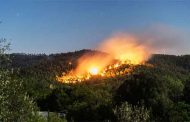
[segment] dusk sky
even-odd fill
[[[0,38],[6,38],[8,42],[11,42],[11,52],[18,53],[47,53],[45,54],[72,51],[83,49],[89,49],[94,47],[99,42],[113,34],[119,32],[131,32],[145,29],[158,24],[165,25],[179,29],[187,33],[190,32],[190,2],[186,1],[172,1],[174,0],[166,1],[157,1],[149,0],[145,1],[141,0],[72,0],[68,1],[60,0],[14,0],[14,2],[6,0],[0,2]],[[185,46],[190,45],[190,41],[186,41]],[[189,52],[185,51],[181,52],[185,54]]]

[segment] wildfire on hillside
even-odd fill
[[[59,77],[58,75],[57,78],[58,82],[68,83],[83,82],[81,81],[87,80],[94,76],[107,77],[113,76],[114,74],[114,69],[118,69],[124,65],[129,64],[135,65],[140,64],[147,60],[150,56],[150,54],[147,46],[143,44],[138,43],[138,39],[132,36],[128,35],[122,35],[118,36],[115,36],[108,39],[101,43],[97,50],[99,50],[103,52],[105,52],[109,55],[98,54],[100,53],[94,54],[86,54],[81,57],[78,59],[78,63],[76,69],[72,70],[71,71],[67,73],[63,73],[63,75]],[[130,69],[125,69],[115,74],[122,74],[126,73]]]

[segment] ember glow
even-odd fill
[[[150,57],[150,53],[148,52],[148,48],[149,47],[144,44],[138,43],[138,38],[128,35],[120,35],[118,36],[114,36],[102,42],[97,49],[101,51],[107,53],[105,54],[96,53],[92,54],[85,54],[81,57],[78,59],[78,63],[76,69],[73,70],[68,73],[63,73],[63,75],[59,77],[57,75],[57,80],[64,83],[72,83],[79,82],[90,79],[92,77],[96,75],[97,76],[105,77],[108,76],[108,72],[114,70],[112,69],[116,69],[122,65],[127,64],[137,65],[142,63]],[[117,61],[114,63],[112,62]]]
[[[89,73],[93,75],[97,75],[99,73],[99,69],[97,67],[93,67],[89,69]]]

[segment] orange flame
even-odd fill
[[[100,73],[106,66],[110,64],[110,62],[114,59],[108,55],[104,54],[85,54],[85,55],[80,58],[79,57],[78,64],[78,65],[75,71],[76,74],[78,74],[82,75],[86,73],[90,73],[92,75],[96,75]]]

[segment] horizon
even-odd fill
[[[25,52],[21,53],[20,52],[16,53],[14,52],[10,53],[6,53],[12,55],[13,54],[14,56],[14,54],[29,55],[44,55],[48,56],[52,55],[56,55],[59,54],[57,55],[62,54],[73,53],[83,51],[97,51],[103,53],[107,53],[99,50],[89,49],[82,49],[80,50],[70,51],[64,52],[52,53],[48,54],[44,53],[23,53]],[[151,53],[151,57],[153,55],[161,55],[176,56],[190,56],[190,54],[171,54],[157,53],[153,53],[152,55]]]
[[[190,50],[188,45],[190,45],[189,39],[190,25],[189,23],[190,19],[189,12],[190,14],[190,2],[186,1],[145,1],[74,1],[66,1],[62,0],[58,1],[46,0],[34,0],[36,1],[29,0],[27,1],[20,0],[12,2],[7,1],[0,3],[0,38],[6,38],[11,44],[11,49],[10,53],[46,54],[65,53],[85,49],[90,49],[94,50],[96,46],[104,40],[116,33],[129,33],[141,35],[142,34],[148,35],[155,34],[156,39],[154,45],[160,44],[162,49],[160,53],[176,55],[185,55],[189,54]],[[165,37],[160,40],[157,38],[158,36]]]

